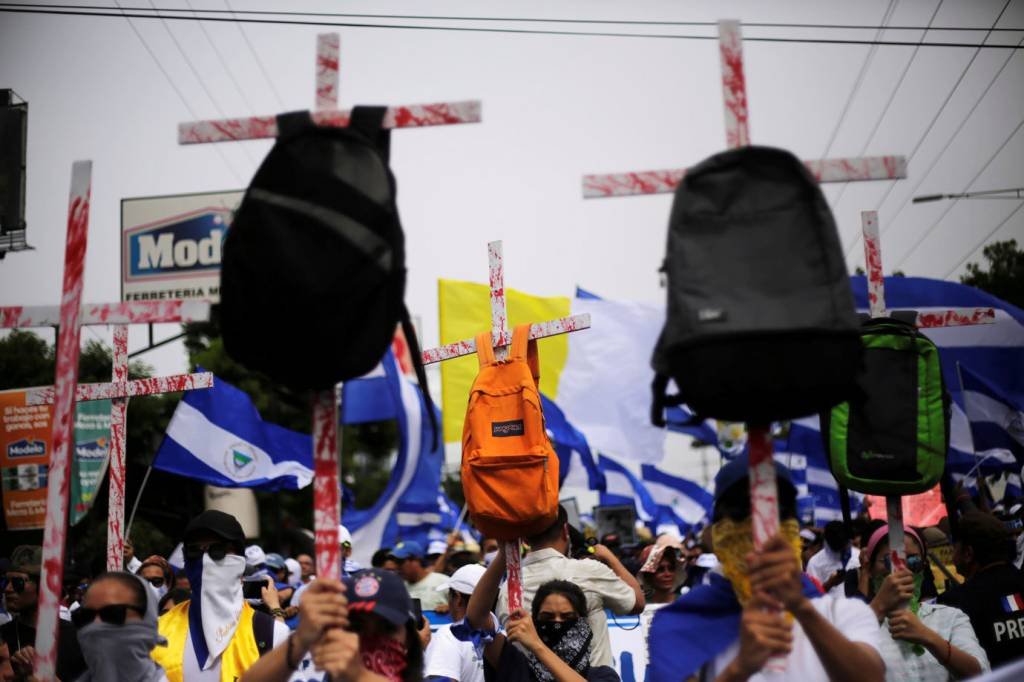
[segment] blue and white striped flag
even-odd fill
[[[247,487],[267,490],[300,489],[309,484],[313,477],[311,437],[262,420],[251,400],[245,392],[218,378],[210,389],[187,392],[176,408],[153,463],[154,468],[203,481],[209,484],[222,487]]]
[[[789,467],[794,474],[794,481],[798,489],[798,512],[802,519],[811,518],[816,526],[822,526],[829,521],[841,519],[842,515],[838,484],[830,469],[820,430],[819,418],[816,416],[799,419],[791,422],[788,438],[783,452],[776,453],[776,459]],[[801,477],[806,488],[807,497],[801,498]],[[851,507],[855,509],[857,505],[851,491]],[[797,474],[802,469],[802,475]]]
[[[552,401],[542,394],[541,399],[547,432],[559,459],[559,478],[560,488],[575,487],[599,491],[605,489],[605,479],[598,467],[588,443],[583,434],[570,424],[561,409]]]
[[[368,566],[373,553],[381,547],[392,547],[400,540],[420,539],[424,526],[442,522],[442,516],[438,498],[444,450],[439,438],[436,448],[421,388],[402,374],[393,354],[389,351],[376,369],[365,377],[344,382],[341,420],[345,425],[393,419],[398,421],[399,445],[390,480],[376,503],[367,510],[347,509],[343,515],[343,522],[353,535],[353,560]]]
[[[668,474],[652,465],[644,464],[641,468],[641,477],[658,509],[660,524],[670,523],[678,527],[679,535],[683,535],[692,527],[711,515],[713,503],[713,495],[694,481]]]
[[[654,522],[658,514],[658,507],[643,481],[634,474],[625,466],[605,455],[601,454],[598,458],[598,467],[605,477],[606,489],[599,494],[600,505],[632,505],[636,510],[637,518],[646,523]]]
[[[975,452],[984,455],[991,455],[1006,464],[1007,468],[1019,471],[1024,461],[1024,401],[1016,402],[989,380],[962,364],[958,366],[963,393],[962,396],[973,439]]]

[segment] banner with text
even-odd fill
[[[71,502],[70,507],[70,522],[73,526],[83,519],[91,508],[108,466],[110,446],[111,400],[99,400],[77,403],[75,419],[75,455],[72,461],[72,473],[70,483]]]
[[[157,300],[183,298],[197,298],[219,302],[220,271],[223,241],[234,213],[243,197],[244,191],[220,192],[123,199],[121,206],[122,300]]]
[[[26,530],[43,528],[45,519],[48,463],[50,454],[52,405],[27,406],[25,391],[2,391],[0,395],[0,475],[2,479],[3,508],[8,530]]]

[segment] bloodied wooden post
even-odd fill
[[[886,317],[888,313],[885,300],[881,249],[877,211],[862,211],[861,216],[865,258],[869,313],[872,318]],[[995,312],[993,308],[971,308],[933,311],[916,316],[915,324],[919,328],[931,328],[994,323]],[[905,538],[901,495],[887,495],[886,500],[890,556],[893,568],[906,568]]]
[[[509,336],[502,241],[488,243],[489,283],[492,322],[491,333],[496,360],[502,361],[508,358],[508,347],[511,341]],[[506,542],[505,549],[507,568],[509,613],[513,613],[522,607],[521,568],[521,540]],[[590,325],[590,314],[582,314],[531,325],[528,338],[532,340],[588,329]],[[468,339],[437,348],[423,351],[422,356],[424,365],[452,359],[477,352],[475,340]]]
[[[59,612],[62,591],[65,545],[67,531],[69,482],[73,433],[72,415],[76,401],[106,398],[125,398],[129,396],[209,387],[213,377],[208,374],[167,377],[131,382],[115,367],[115,383],[77,385],[81,325],[86,324],[181,321],[185,303],[180,301],[152,303],[125,303],[89,306],[84,311],[81,305],[91,192],[91,161],[77,161],[72,168],[61,304],[59,310],[47,307],[0,307],[0,322],[4,328],[58,325],[55,386],[30,389],[26,393],[29,404],[54,404],[52,447],[48,468],[47,497],[39,594],[36,646],[36,676],[44,680],[55,679]],[[107,532],[121,532],[119,524]],[[125,433],[122,428],[113,435]],[[123,444],[118,451],[123,455]]]
[[[318,391],[312,399],[312,422],[314,457],[314,518],[316,569],[319,576],[339,577],[342,569],[338,541],[338,530],[340,522],[339,465],[340,438],[338,428],[340,385],[333,390]],[[340,41],[337,33],[318,35],[315,65],[315,109],[311,114],[313,121],[319,126],[344,127],[348,125],[351,111],[338,109]],[[272,138],[277,136],[277,118],[272,115],[179,123],[178,140],[181,145]],[[388,107],[381,126],[387,129],[420,127],[481,122],[481,103],[477,100],[462,101]]]

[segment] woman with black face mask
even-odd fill
[[[590,650],[593,636],[587,616],[588,611],[585,597],[578,585],[562,580],[549,581],[539,588],[533,600],[531,615],[522,610],[511,614],[505,634],[496,632],[497,622],[490,610],[496,599],[506,565],[503,545],[494,560],[479,581],[469,601],[466,622],[484,643],[485,677],[489,682],[618,682],[620,678],[610,666],[590,666]],[[509,646],[508,642],[517,643],[519,647]]]

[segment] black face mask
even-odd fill
[[[576,623],[576,619],[559,622],[553,621],[535,621],[535,627],[542,642],[549,648],[553,649],[559,642],[567,631],[573,627]]]

